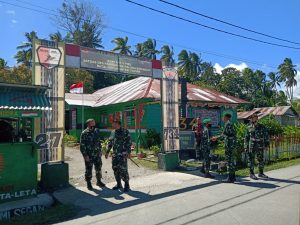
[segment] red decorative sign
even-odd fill
[[[60,50],[57,48],[52,48],[40,46],[37,50],[37,54],[39,62],[42,66],[48,69],[51,69],[56,67],[59,65],[61,56],[62,55]]]

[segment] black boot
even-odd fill
[[[215,177],[208,172],[205,173],[205,178],[211,178],[211,179]]]
[[[121,179],[118,179],[117,182],[117,184],[111,189],[116,190],[117,190],[122,188]]]
[[[229,174],[227,178],[228,179],[223,180],[224,183],[234,183],[235,179],[234,174]]]
[[[250,170],[250,178],[254,180],[258,180],[258,179],[255,175],[253,170]]]
[[[101,188],[102,188],[106,186],[101,180],[98,180],[96,184],[98,186]]]
[[[263,170],[260,170],[258,176],[259,177],[264,179],[268,179],[268,176],[263,173]]]
[[[88,190],[93,190],[93,185],[92,187],[91,181],[87,181],[87,186]]]
[[[125,183],[124,192],[128,192],[130,190],[129,181],[126,181]]]

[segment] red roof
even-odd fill
[[[84,94],[84,99],[87,99],[87,104],[85,101],[84,104],[85,105],[96,107],[127,102],[145,98],[149,98],[158,101],[160,100],[160,80],[146,77],[141,77],[131,80],[98,90],[92,94]],[[238,98],[224,94],[220,92],[206,88],[199,87],[195,85],[189,83],[187,84],[188,96],[188,101],[195,101],[205,103],[214,103],[235,105],[248,103],[248,102]],[[68,104],[73,105],[82,105],[82,99],[80,94],[74,94],[66,93],[65,99]]]

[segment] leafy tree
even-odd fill
[[[17,60],[17,63],[21,63],[29,67],[31,66],[32,56],[32,49],[33,41],[34,39],[38,39],[37,33],[34,31],[29,32],[31,33],[27,32],[25,33],[26,41],[21,44],[22,45],[17,46],[18,51],[14,58]]]
[[[111,50],[114,52],[115,52],[126,55],[132,55],[132,52],[130,50],[131,46],[128,46],[128,38],[126,35],[125,38],[118,37],[112,40],[111,42],[115,44],[116,46]]]
[[[94,6],[91,2],[81,1],[69,1],[65,0],[62,5],[60,9],[58,9],[59,15],[58,17],[52,18],[59,28],[67,30],[67,34],[68,38],[72,41],[72,43],[87,47],[96,48],[103,48],[102,44],[102,38],[101,38],[104,26],[103,21],[103,16],[98,8]]]
[[[234,68],[233,68],[230,67],[223,70],[222,69],[221,77],[221,81],[219,85],[219,89],[220,91],[230,95],[238,97],[243,96],[243,89],[242,91],[243,85],[243,78],[242,80],[241,72]]]
[[[285,82],[287,96],[290,102],[293,102],[294,88],[297,84],[297,80],[295,78],[297,74],[296,68],[295,70],[296,65],[293,65],[292,60],[289,58],[285,58],[283,62],[283,63],[278,66],[278,72],[280,75],[280,81]]]
[[[22,64],[18,66],[13,68],[12,70],[8,69],[0,69],[0,81],[3,82],[9,83],[26,84],[31,84],[32,82],[32,77],[31,70],[24,64]]]
[[[65,91],[69,93],[69,89],[72,84],[77,83],[82,81],[84,85],[84,93],[92,93],[94,92],[93,83],[94,79],[93,75],[89,72],[85,70],[75,69],[66,69],[65,76]]]
[[[165,65],[172,66],[175,64],[174,55],[173,47],[168,45],[164,45],[163,47],[162,45],[161,51],[162,55],[160,59]]]
[[[270,86],[271,89],[274,89],[277,93],[277,86],[281,87],[279,86],[281,86],[280,83],[280,78],[279,80],[280,76],[279,75],[273,72],[270,72],[268,75]]]
[[[0,69],[5,69],[7,66],[7,61],[6,61],[2,58],[0,58]]]

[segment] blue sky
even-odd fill
[[[267,45],[231,36],[213,31],[150,11],[131,4],[123,0],[94,0],[93,3],[104,13],[104,21],[108,28],[104,30],[103,39],[103,44],[106,50],[112,49],[111,40],[115,37],[129,36],[129,45],[133,45],[146,39],[117,31],[110,27],[116,28],[170,43],[174,46],[176,54],[184,47],[188,47],[201,54],[203,60],[211,62],[218,70],[230,65],[240,68],[249,67],[267,72],[276,71],[276,67],[282,62],[285,57],[290,57],[297,66],[297,70],[300,70],[300,50],[289,49]],[[246,1],[230,0],[225,1],[209,0],[169,0],[175,3],[202,13],[251,29],[300,43],[300,32],[299,28],[300,16],[300,0],[285,1],[281,0],[251,0]],[[9,5],[0,1],[0,18],[1,36],[0,57],[5,58],[11,66],[15,64],[13,56],[16,52],[15,47],[24,41],[24,33],[33,30],[38,32],[39,37],[44,38],[59,28],[51,21],[50,16]],[[136,1],[155,8],[211,26],[228,31],[248,36],[266,41],[298,47],[299,46],[281,42],[230,27],[189,13],[164,4],[156,0],[136,0]],[[51,9],[57,9],[63,1],[56,0],[48,1],[30,0],[2,0],[10,3],[32,8],[27,2]],[[157,42],[158,47],[166,43]],[[300,85],[300,72],[299,72],[298,81]],[[227,55],[221,58],[220,55]]]

